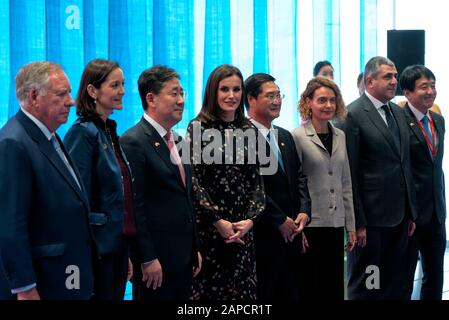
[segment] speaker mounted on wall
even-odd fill
[[[398,72],[398,76],[400,76],[402,72],[407,66],[415,64],[425,64],[425,30],[387,30],[387,57],[394,62]],[[397,95],[402,95],[402,91],[398,84]]]

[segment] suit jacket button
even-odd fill
[[[330,189],[330,192],[333,193],[334,193],[334,189]]]
[[[327,173],[331,176],[334,174],[332,173],[334,172],[330,171]]]

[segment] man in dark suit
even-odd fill
[[[264,163],[263,159],[270,159],[275,165],[271,163],[270,167],[277,170],[263,175],[266,195],[266,208],[254,227],[258,286],[258,298],[264,300],[299,300],[300,267],[299,262],[301,246],[301,235],[297,236],[310,220],[311,210],[310,198],[307,186],[307,179],[302,173],[302,168],[292,136],[287,130],[272,125],[272,121],[279,117],[282,101],[282,96],[274,78],[267,74],[260,73],[250,76],[245,82],[245,104],[251,121],[258,130],[259,141],[259,162]],[[267,150],[267,154],[260,154]],[[280,155],[276,155],[279,149]]]
[[[416,218],[415,196],[410,164],[409,135],[403,110],[390,101],[395,95],[397,84],[397,73],[394,63],[386,58],[377,56],[368,61],[364,69],[365,93],[348,106],[348,115],[345,125],[348,155],[350,163],[353,189],[357,242],[358,246],[348,255],[348,270],[349,274],[348,299],[402,299],[406,268],[406,250],[408,242],[408,236],[412,234],[415,226],[413,222]]]
[[[192,198],[191,169],[189,163],[182,163],[175,142],[180,138],[172,132],[171,128],[181,120],[184,107],[184,93],[175,70],[161,66],[156,66],[144,71],[139,77],[138,86],[144,112],[142,119],[133,127],[124,133],[120,140],[129,161],[134,176],[135,206],[139,258],[141,265],[141,271],[138,264],[134,271],[134,281],[138,282],[140,297],[145,300],[186,300],[191,296],[192,274],[196,275],[202,266],[198,248]]]
[[[406,115],[406,124],[409,128],[410,140],[410,150],[412,170],[417,197],[417,209],[418,217],[416,221],[416,230],[410,242],[409,249],[410,266],[407,296],[410,297],[413,291],[414,276],[418,258],[420,252],[423,277],[420,296],[422,300],[442,300],[444,268],[443,268],[446,243],[445,221],[446,215],[444,179],[442,165],[444,149],[444,142],[445,124],[442,116],[429,110],[432,106],[436,97],[435,77],[431,70],[422,65],[413,65],[406,68],[402,73],[400,79],[400,84],[407,100],[404,108]]]
[[[70,108],[74,103],[70,95],[71,89],[69,81],[59,65],[49,62],[33,62],[21,68],[16,77],[16,95],[22,109],[0,130],[0,287],[7,288],[20,299],[89,299],[92,293],[92,261],[91,238],[88,219],[88,203],[79,174],[55,131],[59,126],[67,121]],[[9,297],[0,295],[0,299]]]

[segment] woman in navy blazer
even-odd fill
[[[132,177],[128,162],[121,148],[116,131],[116,122],[108,118],[113,111],[122,109],[122,98],[124,94],[124,78],[123,73],[118,63],[102,59],[95,59],[86,65],[81,80],[76,101],[77,113],[79,117],[72,126],[66,135],[64,141],[68,151],[79,170],[88,194],[91,208],[90,219],[98,252],[99,259],[94,263],[94,299],[107,300],[123,300],[127,280],[130,276],[127,271],[131,269],[128,251],[129,243],[133,241],[136,231],[134,220],[133,209]]]
[[[304,232],[307,236],[308,248],[305,254],[304,263],[306,274],[310,275],[304,289],[312,299],[344,300],[344,294],[344,229],[348,230],[348,251],[352,250],[355,244],[355,227],[351,179],[344,132],[334,127],[330,121],[336,117],[340,118],[344,117],[345,109],[340,90],[332,80],[320,76],[310,80],[297,105],[302,117],[307,120],[303,125],[292,132],[300,159],[303,165],[303,172],[308,178],[308,185],[312,203],[312,212],[313,220]]]

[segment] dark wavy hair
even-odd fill
[[[244,80],[241,71],[237,67],[227,64],[223,64],[214,69],[210,75],[207,81],[204,96],[202,107],[196,119],[205,122],[216,121],[220,119],[221,112],[222,112],[217,99],[220,81],[231,76],[235,75],[239,77],[241,81],[242,91],[242,97],[238,108],[236,111],[235,120],[242,124],[245,118],[244,111]]]

